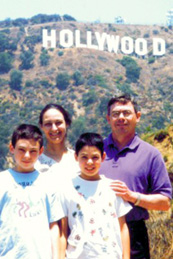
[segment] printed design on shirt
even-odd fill
[[[75,240],[80,241],[81,239],[81,238],[78,234],[75,236]]]
[[[96,196],[88,197],[83,193],[82,188],[79,183],[75,188],[80,198],[82,202],[76,204],[76,209],[72,214],[75,219],[77,217],[80,221],[83,220],[82,205],[82,203],[84,199],[87,207],[88,204],[90,209],[89,216],[87,219],[88,224],[87,227],[88,233],[90,237],[90,241],[94,243],[96,242],[93,240],[100,240],[101,247],[99,248],[103,251],[102,252],[106,254],[110,251],[110,247],[112,247],[113,251],[117,247],[116,241],[112,240],[112,237],[110,233],[112,233],[113,229],[112,228],[112,224],[117,216],[115,210],[115,206],[113,201],[111,200],[105,203],[102,198],[103,194],[101,190]],[[76,241],[80,241],[80,236],[79,234],[74,237]],[[99,222],[98,215],[101,215],[102,214],[101,218],[104,220]]]
[[[20,206],[19,207],[18,213],[20,217],[25,217],[26,219],[27,215],[27,211],[29,210],[30,206],[25,202],[19,202],[16,204]]]
[[[16,210],[17,215],[21,218],[28,218],[35,217],[41,214],[41,211],[40,204],[38,201],[37,204],[34,204],[30,201],[29,200],[27,201],[22,200],[22,201],[17,200],[16,203],[15,212]]]
[[[77,191],[80,197],[86,198],[84,194],[79,191],[80,187],[78,184],[76,187],[75,185],[75,188]]]
[[[75,219],[77,216],[81,219],[83,218],[83,214],[81,208],[81,206],[78,202],[76,205],[76,209],[72,214],[72,215]]]
[[[23,187],[31,186],[33,183],[33,181],[29,181],[31,182],[19,182],[19,186],[20,185]]]

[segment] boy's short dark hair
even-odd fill
[[[110,99],[107,106],[107,114],[110,115],[110,108],[112,104],[116,103],[120,103],[124,105],[130,102],[131,102],[134,108],[136,114],[138,111],[138,106],[136,101],[128,94],[125,94],[120,96],[115,96]]]
[[[20,139],[32,139],[39,142],[40,146],[40,149],[43,145],[43,138],[42,133],[38,127],[34,125],[28,124],[21,124],[15,129],[12,135],[11,142],[14,148],[16,144],[16,142]]]
[[[48,104],[42,109],[42,110],[39,117],[39,124],[42,125],[43,123],[43,117],[45,112],[50,109],[55,109],[61,112],[67,125],[70,126],[71,124],[71,119],[69,113],[60,105],[52,103]]]
[[[84,133],[81,135],[80,136],[76,143],[75,147],[75,151],[76,155],[78,155],[81,149],[85,146],[93,146],[97,148],[101,152],[101,156],[103,156],[104,150],[104,145],[102,136],[96,133],[92,133],[92,132],[90,133]]]

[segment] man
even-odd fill
[[[149,144],[141,140],[135,132],[136,125],[140,121],[141,113],[137,108],[137,104],[128,96],[113,97],[109,102],[107,108],[107,120],[110,125],[112,132],[104,141],[104,147],[106,154],[106,158],[101,167],[100,173],[111,179],[115,180],[112,184],[112,188],[115,190],[116,194],[133,205],[133,209],[127,214],[126,218],[130,233],[131,245],[131,258],[150,259],[149,251],[148,236],[144,220],[149,219],[148,209],[165,211],[170,208],[171,190],[172,192],[171,185],[168,174],[166,170],[164,162],[161,155],[158,150]]]

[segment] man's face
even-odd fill
[[[118,137],[118,135],[131,136],[136,133],[135,132],[136,124],[139,122],[141,114],[140,112],[135,113],[134,107],[131,102],[129,102],[126,104],[124,104],[116,102],[117,103],[112,104],[110,108],[110,113],[111,114],[107,115],[107,120],[111,127],[112,131],[113,137]]]
[[[12,146],[12,144],[10,144],[10,150],[13,155],[14,155],[15,163],[15,169],[16,171],[25,173],[34,171],[34,165],[37,160],[38,156],[43,152],[43,146],[40,150],[40,146],[39,142],[32,139],[19,139],[16,143],[15,147]]]

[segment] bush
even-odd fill
[[[155,57],[151,56],[153,57],[149,57],[148,60],[148,64],[151,64],[155,62]]]
[[[162,142],[168,135],[169,137],[169,133],[165,130],[162,130],[158,131],[155,135],[154,139],[160,142]]]
[[[47,51],[48,50],[42,50],[42,53],[40,55],[40,65],[43,66],[47,66],[49,64],[50,56]]]
[[[122,84],[123,85],[119,84],[118,83],[117,87],[122,93],[131,95],[136,96],[137,94],[131,89],[131,85],[126,83]]]
[[[23,74],[22,72],[17,70],[13,70],[10,75],[10,81],[9,86],[10,84],[11,89],[20,91],[22,87],[22,82]]]
[[[153,34],[156,35],[160,34],[159,33],[159,31],[157,30],[153,30]]]
[[[58,56],[63,56],[64,52],[62,51],[58,51]]]
[[[21,53],[20,58],[22,62],[20,66],[21,69],[25,69],[27,70],[34,67],[34,64],[32,62],[34,59],[33,53],[29,50],[27,51],[23,51],[25,52]]]
[[[75,71],[72,77],[76,86],[82,85],[84,83],[84,79],[80,71],[76,70],[78,71]]]
[[[62,90],[66,90],[70,83],[70,75],[69,77],[68,73],[64,72],[65,73],[61,73],[57,75],[56,80],[56,85],[58,88],[58,89]]]
[[[124,56],[122,60],[117,60],[118,62],[126,68],[126,75],[127,79],[131,82],[137,82],[137,80],[138,80],[140,76],[140,72],[141,68],[140,68],[135,60],[130,57],[126,56]]]
[[[6,52],[2,52],[1,54],[0,52],[0,73],[8,73],[12,67],[12,59],[10,54]]]
[[[82,97],[82,100],[83,106],[88,106],[96,102],[98,98],[97,99],[97,95],[95,91],[95,90],[91,90],[87,93],[84,93]]]

